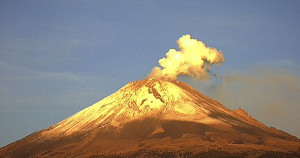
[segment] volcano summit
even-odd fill
[[[220,104],[220,103],[202,94],[183,82],[175,81],[169,81],[153,78],[131,82],[113,94],[57,124],[43,130],[34,133],[18,141],[4,147],[0,149],[0,157],[277,157],[300,157],[300,140],[289,134],[274,128],[269,128],[251,117],[247,113],[241,109],[233,111]]]

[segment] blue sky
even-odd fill
[[[161,1],[80,1],[32,0],[26,1],[4,0],[0,2],[0,132],[0,146],[6,145],[36,131],[54,124],[66,118],[111,94],[129,82],[145,78],[154,66],[158,66],[157,62],[171,48],[177,48],[176,40],[184,34],[190,34],[194,38],[201,40],[209,46],[221,50],[224,54],[226,61],[222,66],[212,68],[214,72],[224,76],[234,76],[235,80],[222,80],[212,78],[211,82],[198,81],[183,76],[179,79],[185,81],[201,92],[218,100],[231,109],[243,108],[252,116],[268,126],[272,126],[300,137],[300,128],[298,124],[300,108],[299,102],[300,90],[299,82],[300,18],[299,8],[300,2],[288,0],[282,1],[176,1],[171,0]],[[255,82],[248,82],[248,78],[254,79]]]

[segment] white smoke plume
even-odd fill
[[[159,64],[162,68],[158,67],[154,67],[152,71],[148,77],[152,77],[159,78],[167,80],[176,80],[179,75],[188,75],[192,77],[202,78],[206,78],[211,68],[212,64],[222,64],[225,60],[224,56],[221,51],[216,50],[218,49],[208,47],[201,41],[195,40],[197,39],[192,39],[190,35],[183,35],[177,42],[180,51],[174,50],[176,49],[171,49],[166,53],[166,57],[159,60]]]

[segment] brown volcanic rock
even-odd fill
[[[20,140],[0,149],[0,157],[300,157],[300,141],[295,137],[277,129],[268,127],[249,116],[246,112],[241,109],[233,111],[228,109],[215,100],[205,96],[183,82],[172,82],[153,78],[129,83],[114,94],[83,110],[61,122],[48,128],[32,134]]]

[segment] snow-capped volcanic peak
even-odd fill
[[[193,115],[198,112],[198,115],[208,113],[208,109],[199,106],[198,102],[201,98],[192,94],[187,90],[192,89],[183,82],[174,82],[152,78],[143,80],[131,82],[113,94],[61,122],[55,125],[49,130],[46,132],[57,133],[71,134],[74,132],[81,130],[87,130],[103,125],[120,126],[129,121],[146,117],[155,117],[158,115],[180,120],[179,114],[183,115]],[[177,116],[174,114],[177,113]]]
[[[183,82],[162,80],[160,79],[151,78],[143,80],[131,82],[113,94],[57,124],[42,132],[45,135],[56,135],[58,134],[69,135],[79,131],[89,131],[99,127],[110,126],[120,128],[128,122],[149,117],[154,117],[162,119],[177,120],[182,120],[203,123],[207,124],[212,123],[216,124],[220,123],[224,124],[226,121],[212,117],[210,115],[218,114],[234,116],[235,114],[230,110],[226,108],[216,101],[205,96],[195,90]]]
[[[183,146],[185,151],[189,151],[191,147],[198,146],[199,148],[193,152],[207,151],[202,147],[212,144],[207,149],[211,149],[229,152],[233,149],[241,151],[240,146],[232,146],[232,144],[243,144],[249,150],[260,148],[264,152],[268,146],[269,150],[275,150],[298,151],[299,147],[299,142],[297,138],[282,131],[267,127],[250,116],[246,112],[241,109],[233,111],[228,109],[218,102],[202,94],[183,82],[162,80],[162,79],[151,78],[138,81],[131,82],[116,92],[91,106],[86,108],[74,115],[50,127],[32,134],[18,141],[0,149],[0,157],[11,155],[7,157],[53,157],[54,154],[58,157],[66,157],[73,155],[72,157],[92,157],[96,155],[106,154],[108,155],[118,151],[133,153],[138,152],[143,149],[154,148],[158,147],[157,144],[164,144],[168,149],[171,145],[177,148],[172,151],[176,153]],[[225,145],[221,150],[218,145]],[[130,157],[126,154],[120,157]],[[176,147],[175,142],[179,143]]]

